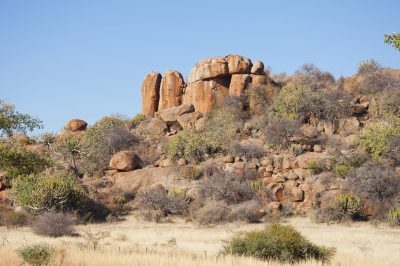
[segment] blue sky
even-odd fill
[[[93,1],[36,1],[0,0],[0,98],[16,104],[18,110],[37,116],[44,121],[46,131],[59,131],[69,118],[83,118],[91,124],[107,114],[118,113],[131,117],[141,111],[140,86],[144,76],[151,70],[162,72],[169,69],[178,70],[186,77],[194,64],[200,59],[232,53],[245,55],[253,60],[261,60],[272,69],[272,73],[285,72],[291,73],[305,63],[313,63],[323,70],[328,70],[337,76],[355,73],[359,61],[374,58],[386,67],[400,68],[400,54],[383,43],[383,34],[400,31],[399,0],[387,1],[322,1],[318,0],[290,1],[133,1]]]

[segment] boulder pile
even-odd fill
[[[248,58],[238,55],[228,55],[224,57],[215,57],[199,61],[190,72],[188,79],[186,84],[181,73],[171,70],[166,71],[163,76],[159,73],[155,72],[151,72],[144,78],[141,89],[142,95],[142,113],[148,117],[152,117],[157,116],[156,113],[182,105],[193,105],[195,112],[205,113],[211,111],[214,105],[222,101],[227,95],[242,95],[247,87],[251,84],[258,85],[264,85],[270,82],[268,75],[264,70],[264,64],[260,61],[253,62]]]

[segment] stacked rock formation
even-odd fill
[[[149,73],[144,79],[142,85],[142,113],[149,117],[154,117],[157,112],[184,104],[193,105],[196,112],[205,113],[211,111],[213,106],[219,103],[228,95],[242,95],[246,89],[250,84],[259,85],[264,85],[270,82],[268,75],[264,73],[264,64],[259,61],[252,62],[250,59],[239,55],[228,55],[224,57],[215,57],[199,61],[190,72],[187,83],[186,84],[180,72],[170,70],[166,71],[162,77],[160,73],[154,72]]]

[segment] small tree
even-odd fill
[[[301,125],[300,121],[282,118],[280,119],[275,119],[269,122],[265,130],[265,134],[266,142],[271,145],[278,146],[282,146],[286,148],[290,145],[291,141],[291,137],[295,136],[299,131]]]
[[[81,135],[71,134],[67,134],[69,135],[64,136],[57,141],[55,145],[55,151],[60,154],[63,158],[64,160],[69,162],[73,170],[76,175],[79,175],[76,163],[77,160],[83,157],[84,151],[84,149]]]
[[[0,136],[5,135],[10,137],[13,133],[17,131],[21,131],[25,133],[28,131],[32,131],[36,128],[42,128],[42,122],[38,119],[26,114],[21,113],[15,110],[15,106],[0,99]]]

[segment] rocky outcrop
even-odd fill
[[[182,97],[184,85],[185,85],[184,80],[182,74],[177,71],[168,70],[164,74],[161,81],[160,92],[160,97],[158,107],[158,111],[163,110],[181,105],[182,101]]]
[[[131,151],[120,151],[112,156],[111,160],[109,165],[111,169],[113,169],[121,171],[131,171],[140,168],[140,160],[138,156],[133,152]]]
[[[176,71],[165,71],[163,78],[157,72],[152,72],[145,77],[142,87],[142,113],[151,117],[157,112],[184,104],[192,104],[197,112],[205,113],[211,111],[214,106],[222,102],[225,97],[229,95],[242,95],[247,88],[251,85],[267,86],[270,82],[269,78],[264,72],[264,65],[261,61],[257,61],[253,64],[250,59],[239,55],[231,55],[223,57],[215,57],[202,60],[197,63],[191,70],[186,84],[181,74]]]
[[[82,131],[86,130],[88,124],[84,120],[78,119],[73,119],[69,121],[68,121],[65,127],[68,130],[73,132]]]
[[[177,123],[177,119],[182,115],[194,112],[194,108],[192,104],[184,104],[179,106],[170,108],[168,109],[162,110],[156,113],[156,117],[164,121],[167,126],[170,126]]]
[[[161,79],[162,79],[161,74],[160,74],[156,72],[150,72],[150,73],[146,75],[143,81],[141,89],[142,97],[142,114],[149,117],[152,117],[157,110],[158,110],[159,98]]]

